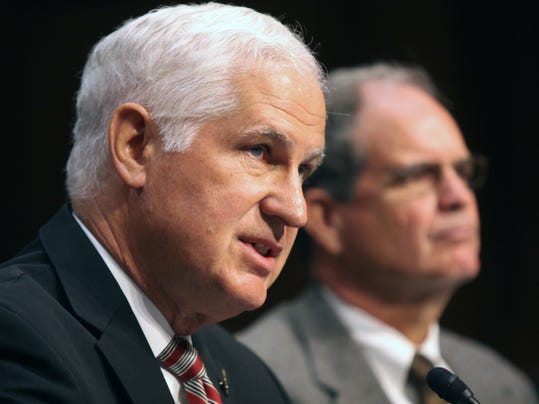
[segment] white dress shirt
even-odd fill
[[[406,381],[411,364],[416,351],[415,345],[396,329],[382,322],[363,310],[345,302],[327,288],[323,287],[322,294],[332,308],[336,312],[337,316],[349,331],[352,339],[360,345],[372,370],[390,401],[394,404],[412,404],[406,393]],[[441,356],[439,337],[439,326],[436,322],[429,327],[428,336],[418,350],[422,354],[433,362],[434,366],[449,368]]]
[[[75,214],[73,214],[75,219],[98,252],[115,279],[126,298],[138,322],[155,357],[157,357],[168,344],[174,336],[174,332],[162,314],[153,303],[140,289],[132,279],[123,271],[115,260],[97,240]],[[180,400],[181,389],[181,384],[177,378],[166,370],[161,368],[163,375],[176,404],[181,404],[185,400]]]

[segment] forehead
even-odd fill
[[[468,152],[461,132],[456,122],[449,112],[434,98],[419,88],[410,85],[375,82],[371,82],[362,86],[361,91],[364,102],[355,126],[355,134],[370,159],[376,158],[398,162],[412,162],[420,160],[451,160],[464,157]]]
[[[237,87],[240,103],[240,109],[245,119],[258,120],[267,120],[266,124],[282,126],[278,131],[282,133],[287,133],[287,128],[292,127],[301,128],[310,132],[323,132],[325,127],[325,106],[323,94],[317,81],[312,77],[303,75],[295,69],[286,67],[276,68],[259,68],[251,70],[236,78]]]

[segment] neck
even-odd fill
[[[105,198],[101,197],[83,201],[77,200],[72,201],[73,211],[86,227],[103,247],[107,250],[125,273],[137,284],[139,288],[156,306],[166,319],[175,333],[181,335],[188,335],[193,333],[202,326],[213,321],[208,316],[198,312],[195,307],[190,312],[184,309],[189,304],[180,304],[162,293],[152,277],[147,275],[151,271],[144,271],[145,261],[137,255],[137,244],[126,233],[126,229],[129,229],[129,219],[128,208],[122,205],[121,199]]]
[[[362,280],[358,281],[349,278],[345,279],[337,275],[340,271],[336,267],[328,266],[321,270],[315,270],[315,278],[323,284],[344,301],[367,312],[376,318],[397,330],[416,346],[420,345],[425,339],[432,324],[438,322],[452,294],[453,289],[448,288],[428,287],[427,281],[422,285],[420,280],[404,281],[386,280],[377,287],[371,283]]]
[[[367,292],[360,293],[344,288],[336,288],[330,287],[333,292],[347,303],[362,309],[386,324],[396,329],[415,345],[418,346],[423,343],[427,336],[430,326],[438,321],[446,305],[447,299],[442,298],[417,301],[389,301]]]
[[[124,270],[129,267],[130,257],[125,253],[129,251],[127,247],[127,241],[123,236],[123,232],[119,231],[120,226],[117,224],[122,222],[123,218],[120,209],[112,209],[108,202],[97,198],[82,201],[78,200],[72,201],[73,211],[86,227],[98,241],[109,253]]]

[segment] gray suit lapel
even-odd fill
[[[334,403],[366,403],[389,404],[388,400],[367,363],[365,358],[357,344],[352,340],[344,326],[339,322],[331,308],[322,297],[317,286],[313,286],[299,302],[289,312],[291,325],[306,348],[308,359],[311,363],[312,375],[317,381],[322,390],[326,391],[329,397],[334,397]]]

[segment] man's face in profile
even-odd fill
[[[136,234],[142,235],[137,242],[149,295],[172,313],[178,310],[197,313],[217,322],[246,310],[257,308],[265,301],[267,288],[273,283],[283,267],[299,228],[306,223],[306,211],[301,182],[319,165],[324,146],[325,106],[318,82],[287,68],[276,70],[261,70],[238,80],[237,87],[240,92],[240,108],[233,115],[205,123],[186,152],[160,152],[148,174],[148,179],[141,195],[140,214],[136,219]]]
[[[404,85],[383,85],[373,82],[363,87],[366,103],[355,132],[360,138],[367,157],[366,168],[356,182],[355,199],[343,208],[344,221],[343,238],[346,254],[346,262],[364,275],[368,273],[388,279],[430,279],[454,284],[477,275],[479,268],[479,219],[475,196],[465,182],[470,155],[457,124],[448,112],[434,99],[419,89]]]

